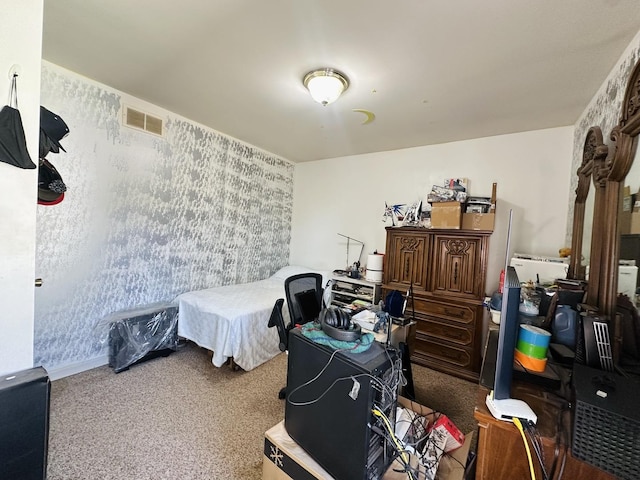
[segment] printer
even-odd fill
[[[554,283],[558,279],[563,279],[567,277],[569,266],[569,258],[552,257],[515,253],[510,261],[510,266],[514,267],[520,281],[525,282],[531,281],[542,285]]]
[[[526,254],[515,253],[510,261],[510,265],[514,267],[521,282],[533,281],[542,285],[554,283],[556,279],[563,279],[567,277],[569,265],[569,258],[554,257],[550,257]],[[634,302],[638,275],[638,267],[633,260],[620,260],[620,264],[618,268],[618,292],[626,295]],[[589,265],[586,268],[586,280],[588,280],[589,270]]]

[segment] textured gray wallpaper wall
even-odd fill
[[[70,134],[60,142],[67,151],[46,156],[59,171],[68,188],[64,201],[56,206],[37,206],[37,233],[36,274],[44,280],[43,287],[36,289],[34,363],[49,368],[87,360],[106,354],[106,329],[99,320],[116,311],[160,301],[170,301],[181,292],[227,284],[249,282],[267,277],[288,262],[292,203],[294,164],[167,112],[164,138],[140,132],[121,125],[120,119],[123,96],[118,92],[45,62],[43,66],[41,104],[62,117],[70,128]]]
[[[640,57],[640,33],[634,39],[623,56],[611,71],[604,85],[592,100],[576,123],[574,135],[574,143],[572,165],[572,181],[569,202],[570,202],[569,217],[567,221],[567,245],[571,245],[571,235],[573,223],[573,210],[575,199],[575,191],[578,182],[577,171],[581,164],[586,135],[589,129],[594,126],[599,126],[602,131],[605,145],[611,143],[609,136],[614,126],[618,124],[621,114],[621,108],[629,76],[633,68]]]

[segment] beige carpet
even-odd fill
[[[228,367],[216,368],[211,364],[209,353],[189,343],[166,358],[159,358],[133,366],[130,370],[117,374],[106,366],[52,382],[48,468],[48,480],[162,480],[166,479],[201,480],[259,480],[262,476],[262,457],[264,432],[283,419],[285,402],[277,398],[278,391],[286,382],[286,355],[282,354],[250,372],[233,372]],[[473,407],[477,388],[475,384],[413,365],[417,401],[445,412],[464,433],[475,429]]]

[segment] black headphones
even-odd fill
[[[335,339],[340,341],[353,342],[361,338],[361,327],[356,323],[351,322],[351,314],[340,308],[335,306],[331,306],[321,310],[318,319],[321,325],[323,332]]]

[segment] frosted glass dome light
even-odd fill
[[[313,99],[317,102],[325,106],[337,100],[340,96],[348,87],[349,83],[345,75],[331,68],[323,68],[307,73],[303,80],[303,84],[309,91]]]

